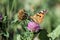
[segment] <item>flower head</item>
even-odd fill
[[[28,25],[27,29],[31,31],[32,32],[37,32],[40,28],[39,24],[36,23],[32,21],[31,20],[28,24]]]

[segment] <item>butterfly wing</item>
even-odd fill
[[[27,14],[24,9],[20,9],[22,10],[19,10],[18,15],[18,19],[19,21],[27,19]]]
[[[46,10],[44,10],[40,12],[32,16],[31,15],[31,19],[37,23],[41,23],[43,21],[45,13],[46,13]]]

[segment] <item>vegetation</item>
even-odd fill
[[[37,40],[60,40],[60,29],[59,31],[60,27],[60,0],[0,0],[0,40],[35,40],[36,36],[37,38]],[[31,32],[27,29],[27,25],[30,20],[26,19],[24,20],[18,21],[18,11],[21,9],[25,9],[26,13],[30,16],[33,15],[38,12],[44,9],[47,9],[48,11],[48,13],[44,16],[44,20],[43,21],[40,25],[41,28],[44,28],[38,32],[33,33],[35,32]],[[1,14],[2,14],[2,15],[1,16]]]

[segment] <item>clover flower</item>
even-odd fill
[[[37,32],[40,28],[39,24],[36,23],[32,21],[31,20],[28,24],[28,25],[27,29],[31,31],[32,32]]]

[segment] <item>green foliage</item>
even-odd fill
[[[50,33],[47,35],[53,39],[53,40],[57,38],[58,36],[59,38],[60,32],[60,25],[59,25],[55,28],[57,29],[52,30],[54,31]]]
[[[44,29],[40,31],[39,36],[40,40],[49,40],[48,35],[47,37],[48,32]]]

